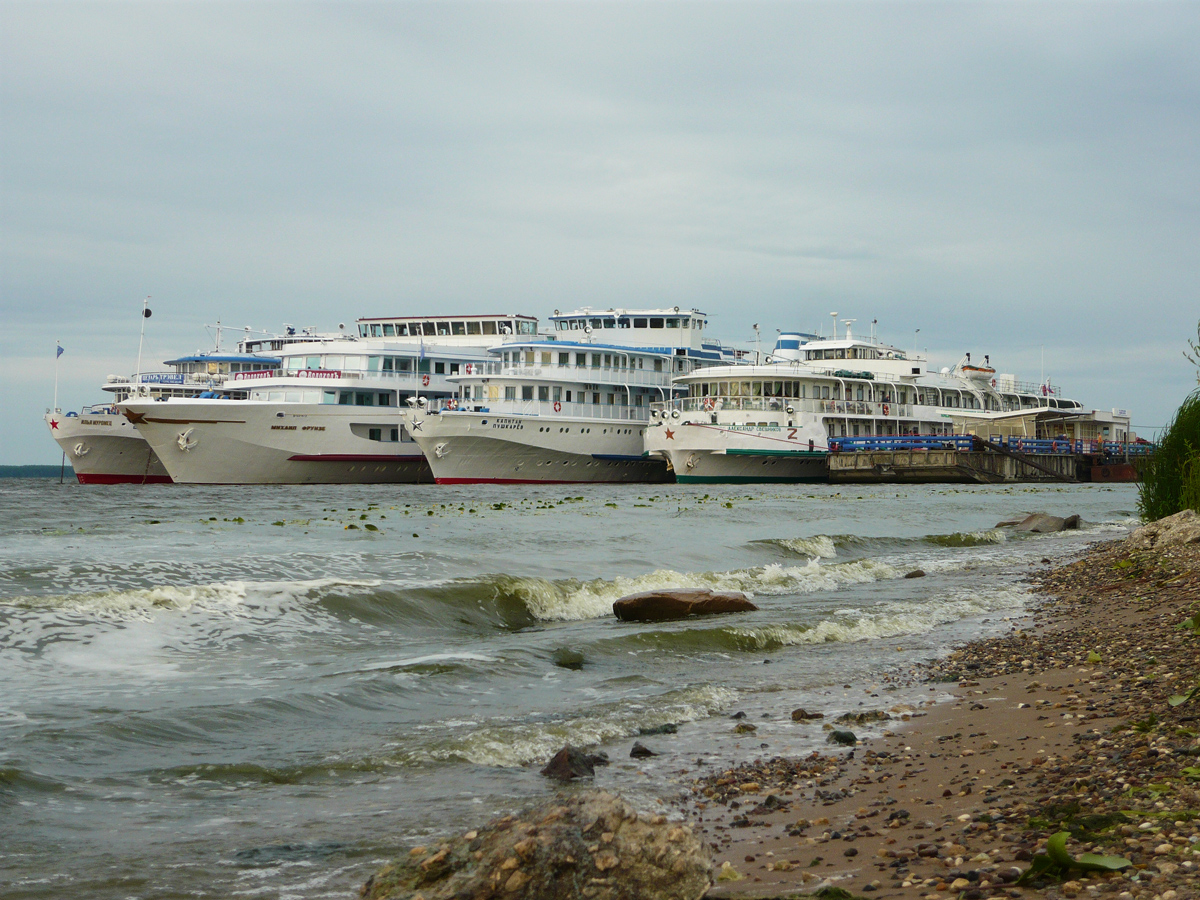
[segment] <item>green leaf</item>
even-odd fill
[[[1189,701],[1200,692],[1200,683],[1191,688],[1186,694],[1178,695],[1173,695],[1168,698],[1168,702],[1170,706],[1175,707],[1183,704]]]
[[[1081,855],[1075,864],[1075,867],[1085,871],[1117,871],[1128,868],[1132,865],[1131,861],[1122,857],[1108,856],[1087,853]]]
[[[1013,883],[1017,886],[1026,886],[1041,877],[1061,878],[1060,866],[1051,860],[1049,856],[1040,853],[1035,855],[1029,868]]]
[[[1051,861],[1064,868],[1068,868],[1073,864],[1073,859],[1067,851],[1066,846],[1070,833],[1066,831],[1061,831],[1051,836],[1047,841],[1046,852]]]
[[[1094,651],[1089,651],[1086,661],[1091,664],[1096,664],[1101,663],[1102,659],[1101,655]]]

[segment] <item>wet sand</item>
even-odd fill
[[[1116,897],[1122,900],[1189,900],[1200,897],[1200,698],[1172,708],[1167,701],[1200,681],[1200,637],[1177,626],[1200,609],[1200,544],[1137,550],[1129,540],[1098,546],[1072,564],[1032,575],[1042,603],[1007,636],[969,644],[917,675],[929,681],[930,704],[919,709],[879,706],[890,717],[884,737],[801,759],[765,759],[695,781],[687,814],[715,848],[718,881],[709,898],[793,897],[831,884],[863,897],[880,898]],[[1070,830],[1069,852],[1122,855],[1134,865],[1116,874],[1072,873],[1074,880],[1017,888],[1012,884],[1052,833]],[[818,718],[806,726],[819,730],[834,723]]]

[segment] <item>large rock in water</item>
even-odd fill
[[[591,754],[567,744],[553,757],[541,771],[542,775],[564,781],[582,777],[593,777],[595,766],[609,766],[609,759],[605,753]]]
[[[360,894],[367,900],[486,900],[647,900],[700,900],[712,885],[712,858],[689,826],[667,821],[662,815],[639,814],[618,797],[604,792],[588,791],[561,797],[515,816],[505,816],[482,827],[433,846],[413,848],[408,855],[384,867],[367,881]]]
[[[1180,512],[1148,524],[1137,529],[1126,541],[1130,548],[1136,550],[1146,550],[1155,547],[1200,543],[1200,516],[1193,510],[1187,509]]]
[[[716,592],[706,589],[679,589],[644,592],[626,596],[614,602],[613,611],[618,619],[626,621],[666,621],[686,618],[692,616],[758,610],[757,606],[751,603],[742,592]]]
[[[1036,533],[1051,533],[1066,530],[1077,530],[1080,526],[1081,520],[1079,515],[1075,514],[1065,518],[1043,514],[1032,514],[1021,521],[1014,527],[1018,531]]]

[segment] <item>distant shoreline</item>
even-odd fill
[[[0,478],[41,478],[58,477],[61,472],[74,479],[73,469],[68,465],[64,470],[58,463],[48,465],[0,465]]]

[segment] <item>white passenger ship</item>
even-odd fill
[[[584,308],[551,316],[552,334],[506,344],[484,370],[456,376],[457,396],[440,404],[423,397],[412,400],[401,421],[424,452],[438,484],[493,483],[655,482],[669,479],[665,459],[644,456],[643,441],[651,404],[669,400],[673,393],[672,377],[686,375],[698,367],[734,363],[738,355],[705,336],[706,316],[695,310],[666,309],[638,310]]]
[[[484,366],[489,348],[508,340],[537,338],[537,318],[519,315],[420,317],[370,317],[357,320],[357,334],[335,343],[284,346],[279,352],[280,368],[272,372],[244,372],[233,377],[231,387],[245,394],[245,399],[228,399],[224,391],[213,397],[161,402],[133,399],[121,405],[126,415],[136,423],[175,482],[220,484],[413,483],[433,480],[427,462],[396,414],[407,399],[421,395],[436,402],[455,393],[451,378]]]
[[[855,338],[847,321],[844,336],[831,338],[796,333],[782,334],[766,366],[708,369],[675,378],[687,396],[652,405],[652,421],[644,440],[648,455],[667,460],[679,482],[815,482],[825,480],[830,439],[855,436],[946,435],[969,433],[989,437],[1038,436],[1038,421],[1059,429],[1066,420],[1085,414],[1080,403],[1064,398],[1053,384],[1022,384],[1009,374],[998,375],[990,365],[972,365],[968,354],[955,368],[929,374],[924,358],[876,341]]]
[[[117,405],[134,396],[153,398],[192,398],[209,394],[218,389],[225,389],[233,396],[245,396],[245,391],[229,390],[225,387],[228,380],[247,372],[271,373],[280,364],[278,359],[247,352],[223,353],[218,349],[166,361],[167,371],[138,373],[130,377],[111,375],[101,389],[114,395],[109,402],[82,407],[79,411],[48,410],[44,418],[52,436],[70,461],[77,480],[82,484],[169,483],[173,480],[138,428],[122,414]]]

